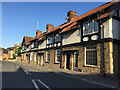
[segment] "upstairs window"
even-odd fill
[[[98,24],[97,20],[93,20],[88,22],[87,22],[83,24],[83,35],[90,34],[91,33],[98,32]]]
[[[36,49],[38,46],[38,42],[34,42],[34,45]]]
[[[32,48],[34,48],[34,42],[32,42],[31,47]]]
[[[54,39],[53,40],[53,35],[49,36],[48,36],[47,40],[47,44],[49,44],[53,43]]]
[[[56,34],[55,38],[55,42],[59,42],[61,39],[61,35],[60,34]]]

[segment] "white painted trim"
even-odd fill
[[[85,49],[85,61],[84,65],[86,65],[86,46]]]

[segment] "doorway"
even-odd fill
[[[40,61],[42,62],[40,62],[43,67],[44,63],[44,55],[42,55],[44,54],[40,55]]]
[[[66,69],[70,69],[70,53],[67,53],[66,56]]]

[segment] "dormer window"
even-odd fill
[[[97,20],[90,20],[92,21],[85,22],[83,25],[83,35],[90,34],[97,32],[98,32],[98,24]]]

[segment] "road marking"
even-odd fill
[[[25,69],[24,72],[28,75],[29,74]]]
[[[81,80],[89,82],[94,84],[98,84],[104,86],[113,88],[117,88],[109,85],[103,84],[97,82],[91,81],[85,79],[81,79]]]
[[[51,89],[45,84],[40,80],[38,79],[39,82],[47,88],[47,89],[51,90],[53,89]]]
[[[35,81],[32,79],[33,84],[36,89],[37,90],[39,90],[39,88]]]
[[[19,66],[16,66],[16,68],[19,68]]]

